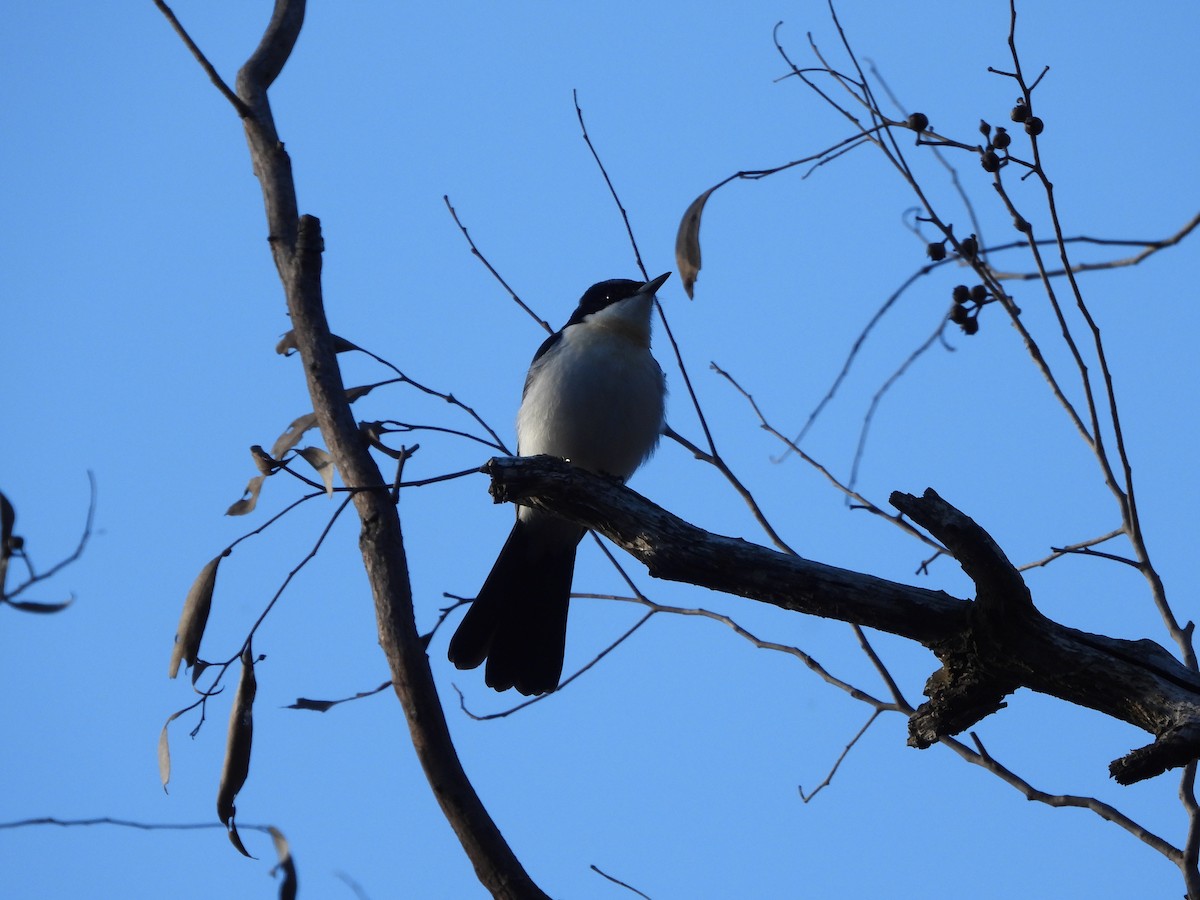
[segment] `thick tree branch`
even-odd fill
[[[266,91],[286,63],[304,22],[304,0],[277,0],[272,18],[258,48],[237,76],[237,94],[245,109],[243,120],[253,165],[263,191],[272,249],[282,282],[315,413],[329,451],[344,482],[358,487],[353,499],[361,520],[360,546],[374,599],[381,643],[391,671],[394,688],[404,710],[415,749],[436,796],[483,883],[498,898],[544,898],[512,852],[471,786],[453,746],[422,641],[416,629],[404,546],[396,506],[390,500],[388,487],[361,437],[349,407],[323,305],[321,275],[323,240],[318,219],[299,215],[290,161],[275,128]]]
[[[950,638],[966,625],[969,605],[942,592],[907,586],[777,552],[741,539],[715,535],[686,522],[613,481],[599,476],[589,476],[552,457],[492,458],[483,469],[493,477],[492,493],[497,502],[514,501],[560,513],[605,535],[646,564],[654,578],[691,583],[805,613],[840,619],[912,638],[928,646]],[[831,598],[836,598],[836,610],[831,611]]]
[[[1003,697],[1022,686],[1124,720],[1156,736],[1155,742],[1112,763],[1110,773],[1122,784],[1140,781],[1200,757],[1200,678],[1155,642],[1123,640],[1079,631],[1054,622],[1037,611],[1019,573],[984,529],[929,490],[921,497],[893,493],[892,503],[930,530],[961,563],[978,588],[975,602],[787,555],[735,538],[712,534],[682,520],[621,485],[548,457],[491,459],[482,469],[492,477],[492,493],[497,502],[516,502],[555,512],[605,535],[647,565],[652,577],[689,583],[809,614],[850,622],[907,637],[930,648],[944,663],[925,690],[930,699],[910,720],[911,743],[920,748],[963,730],[1003,706]]]

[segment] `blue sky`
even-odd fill
[[[288,322],[239,122],[152,5],[44,2],[11,9],[0,42],[5,111],[0,258],[6,412],[0,476],[34,560],[43,568],[73,548],[86,513],[88,469],[99,482],[96,532],[82,561],[28,599],[78,601],[56,617],[2,613],[0,820],[110,816],[146,822],[212,822],[229,694],[193,741],[189,716],[172,725],[172,792],[159,787],[154,746],[164,719],[192,696],[165,676],[181,602],[202,564],[297,495],[277,477],[251,519],[223,517],[253,471],[247,447],[269,443],[308,407],[298,362],[272,352]],[[441,200],[447,194],[487,258],[544,318],[561,325],[589,283],[636,274],[624,229],[578,131],[572,89],[633,223],[650,275],[672,268],[675,225],[694,196],[732,172],[804,157],[848,135],[840,119],[785,73],[770,40],[774,23],[793,57],[807,59],[806,31],[831,55],[838,39],[823,3],[755,3],[714,13],[686,4],[314,4],[296,50],[272,94],[278,127],[293,159],[301,207],[324,223],[326,304],[334,330],[472,406],[507,438],[538,331],[471,255]],[[446,631],[432,645],[434,671],[466,769],[530,874],[554,897],[629,896],[588,869],[593,864],[654,897],[799,896],[1169,896],[1183,893],[1173,866],[1092,813],[1039,806],[943,749],[909,750],[901,716],[881,717],[812,804],[796,794],[817,785],[870,713],[786,656],[754,649],[718,623],[661,616],[564,692],[509,718],[478,723],[459,713],[454,684],[479,714],[511,705],[444,661]],[[791,544],[809,558],[969,596],[967,579],[945,559],[917,577],[924,549],[878,519],[850,509],[819,475],[781,450],[708,362],[732,372],[784,433],[798,432],[873,312],[923,262],[923,244],[903,227],[912,195],[876,153],[861,149],[803,179],[799,171],[726,187],[709,202],[703,229],[705,267],[690,303],[673,277],[660,294],[719,446]],[[255,753],[238,820],[277,825],[293,843],[304,897],[388,897],[483,896],[416,764],[398,706],[388,692],[320,715],[283,709],[298,696],[340,698],[386,680],[352,521],[344,517],[259,631]],[[1191,71],[1200,6],[1058,3],[1023,7],[1018,38],[1027,72],[1052,67],[1036,95],[1044,152],[1067,233],[1120,238],[1166,237],[1196,213],[1197,87]],[[930,486],[982,523],[1018,563],[1117,526],[1117,513],[1084,449],[1006,324],[986,310],[980,334],[923,357],[878,412],[858,483],[873,500]],[[1194,618],[1195,398],[1195,238],[1136,268],[1083,277],[1113,361],[1150,549],[1182,620]],[[268,840],[246,835],[258,863],[237,856],[221,833],[41,828],[0,831],[0,866],[9,897],[273,895]],[[974,141],[979,118],[1003,124],[1016,92],[986,66],[1007,67],[1007,5],[925,1],[909,4],[842,3],[842,21],[860,56],[873,60],[904,104],[925,111],[939,131]],[[1149,740],[1134,728],[1023,690],[977,730],[993,754],[1044,791],[1099,796],[1176,844],[1185,830],[1174,774],[1127,789],[1106,779],[1108,761]],[[474,593],[512,521],[476,477],[404,493],[401,506],[421,627],[431,628],[447,593]],[[943,316],[959,273],[945,268],[909,291],[875,334],[804,447],[844,478],[871,394]],[[333,506],[313,501],[223,562],[202,657],[225,658],[321,531]],[[1069,559],[1029,574],[1035,601],[1053,619],[1118,637],[1167,640],[1135,572],[1093,560]],[[632,563],[640,587],[660,602],[722,610],[762,637],[802,647],[839,676],[882,691],[846,627],[650,579]],[[766,542],[745,506],[712,470],[669,442],[634,480],[634,488],[703,528]],[[227,81],[259,40],[269,3],[178,3],[174,9]],[[638,609],[584,599],[573,604],[566,670],[577,669],[639,618]],[[363,401],[358,416],[467,427],[451,408],[393,387]],[[482,463],[479,446],[427,433],[405,473],[422,478]],[[913,702],[935,662],[924,649],[881,635],[876,644]],[[956,158],[988,239],[1013,234],[975,160]],[[1042,294],[1029,282],[1011,289],[1058,366],[1066,362]],[[669,423],[695,441],[700,431],[660,331],[656,345],[671,387]],[[623,585],[594,548],[582,551],[575,589],[615,594]],[[944,217],[971,231],[941,168],[914,151]],[[343,358],[351,385],[385,377],[373,363]],[[1046,224],[1033,184],[1013,186],[1036,228]]]

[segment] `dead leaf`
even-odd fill
[[[263,476],[268,476],[274,474],[280,467],[281,463],[267,454],[261,445],[252,445],[250,449],[255,466]]]
[[[358,386],[346,389],[345,394],[347,402],[352,403],[365,396],[379,385],[366,385]]]
[[[169,668],[169,678],[176,678],[181,661],[189,667],[195,663],[210,611],[218,565],[225,553],[208,562],[197,577],[187,595],[180,618]]]
[[[226,750],[217,797],[217,809],[220,820],[228,828],[230,839],[243,855],[250,856],[237,834],[234,818],[236,813],[235,798],[247,779],[250,760],[253,730],[253,719],[252,708],[256,692],[256,683],[252,650],[248,644],[242,654],[242,670],[231,711]]]
[[[281,459],[294,447],[298,444],[304,433],[317,425],[316,413],[310,412],[295,419],[274,443],[270,455],[276,459]]]
[[[255,507],[266,476],[259,475],[254,477],[249,481],[241,499],[230,506],[226,511],[227,516],[245,515],[251,512]]]
[[[290,330],[282,336],[275,349],[278,354],[288,356],[299,350],[295,337],[294,330]],[[360,349],[355,344],[336,335],[331,335],[335,354]]]
[[[165,722],[160,734],[157,751],[160,779],[165,793],[167,793],[171,767],[168,737],[169,724],[188,710],[184,709],[173,713]]]
[[[304,698],[297,698],[296,702],[285,707],[291,709],[325,712],[336,705],[373,696],[392,686],[392,682],[388,679],[377,687],[366,691],[361,691],[350,697],[333,700],[327,700]]]
[[[318,473],[324,483],[328,495],[333,496],[333,478],[335,470],[330,454],[318,447],[305,447],[296,452]]]
[[[298,351],[298,346],[296,342],[294,330],[290,330],[282,335],[275,348],[277,354],[285,356],[289,356],[293,353]]]
[[[709,197],[716,187],[709,189],[696,198],[687,209],[682,218],[677,235],[675,251],[677,268],[689,299],[693,299],[693,287],[701,267],[701,252],[699,238],[702,212]]]
[[[280,862],[273,868],[272,873],[277,870],[282,871],[283,877],[279,894],[280,900],[295,900],[298,892],[298,881],[294,861],[290,851],[290,847],[285,837],[279,830],[272,826],[268,826],[267,831],[271,836]]]
[[[65,609],[74,602],[74,597],[73,599],[58,603],[46,603],[30,601],[7,601],[8,605],[22,611],[41,614],[56,613]]]

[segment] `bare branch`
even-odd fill
[[[1019,574],[984,530],[929,490],[922,498],[893,493],[893,503],[928,527],[951,549],[977,584],[979,594],[975,605],[935,592],[788,556],[738,539],[714,535],[685,522],[624,487],[549,457],[495,458],[484,467],[493,478],[493,497],[551,511],[603,534],[647,565],[651,576],[698,585],[809,614],[851,622],[905,636],[932,648],[946,667],[932,679],[928,691],[952,684],[941,706],[926,705],[913,720],[913,743],[923,747],[999,708],[1002,697],[1020,685],[1125,720],[1156,736],[1155,742],[1113,763],[1109,771],[1122,784],[1147,778],[1200,757],[1200,678],[1151,640],[1131,641],[1080,632],[1049,620],[1034,608]]]
[[[959,741],[947,738],[941,742],[967,761],[985,768],[1019,791],[1029,800],[1060,808],[1077,808],[1089,810],[1107,821],[1112,822],[1140,839],[1150,847],[1173,861],[1178,859],[1179,850],[1110,805],[1094,798],[1071,795],[1051,794],[1038,789],[997,761],[986,750],[977,735],[973,731],[970,735],[977,749],[974,753]]]
[[[1166,238],[1149,240],[1128,240],[1096,238],[1085,236],[1064,237],[1061,242],[1066,245],[1085,244],[1104,246],[1137,246],[1143,248],[1138,253],[1125,257],[1091,263],[1075,263],[1068,268],[1048,269],[1043,272],[1036,271],[1022,272],[1009,272],[997,270],[994,276],[999,280],[1039,280],[1044,277],[1057,278],[1073,273],[1095,272],[1135,266],[1145,261],[1160,251],[1175,246],[1192,233],[1200,224],[1199,212],[1180,229]],[[1025,247],[1023,242],[1018,245],[1008,245],[992,248],[992,252],[1018,246]],[[1058,243],[1056,241],[1039,241],[1040,244]]]
[[[849,486],[844,484],[823,465],[813,458],[794,441],[789,439],[776,429],[765,417],[753,395],[747,391],[728,373],[712,362],[710,367],[719,375],[727,380],[747,401],[758,418],[762,428],[786,445],[788,452],[796,455],[823,475],[833,486],[861,508],[875,515],[881,516],[913,537],[940,551],[940,546],[904,520],[902,516],[894,515],[883,510]],[[781,549],[793,552],[785,544]]]
[[[63,819],[55,817],[39,817],[0,823],[0,830],[7,830],[28,827],[49,825],[59,827],[89,827],[105,825],[149,831],[170,830],[202,830],[225,829],[224,825],[217,821],[194,823],[156,823],[110,817],[99,817],[79,819]],[[271,826],[259,824],[239,824],[238,829],[269,832]]]
[[[635,255],[636,264],[644,279],[649,277],[640,253],[627,211],[622,203],[602,161],[590,138],[578,99],[578,92],[573,89],[572,96],[577,117],[581,130],[583,139],[597,165],[622,218],[629,240]]]
[[[395,691],[406,714],[414,746],[441,807],[475,866],[479,879],[496,897],[545,898],[517,860],[467,779],[452,743],[421,638],[416,629],[404,546],[395,502],[354,421],[336,357],[337,350],[324,313],[321,284],[323,240],[318,219],[299,215],[290,161],[276,131],[267,92],[290,56],[304,20],[304,0],[278,0],[260,44],[237,76],[237,95],[245,106],[243,120],[254,169],[262,187],[272,251],[283,286],[314,409],[324,440],[344,482],[360,489],[350,494],[362,521],[360,544],[375,604],[381,644],[390,667]]]
[[[443,195],[443,200],[454,221],[469,244],[472,253],[487,269],[523,311],[527,313],[538,325],[548,333],[553,333],[554,329],[543,319],[538,316],[519,296],[482,253],[472,239],[466,227],[459,218],[447,195]]]
[[[876,708],[867,721],[851,739],[839,755],[824,779],[820,784],[810,792],[806,794],[802,787],[798,785],[798,792],[803,802],[807,804],[826,787],[830,785],[841,764],[856,744],[864,735],[880,714],[881,710]]]
[[[231,104],[240,117],[246,117],[250,112],[224,81],[184,28],[168,5],[162,0],[154,0],[155,5],[163,14],[218,90]]]
[[[1117,528],[1101,536],[1072,544],[1059,548],[1052,548],[1051,554],[1041,559],[1019,566],[1019,571],[1025,571],[1035,568],[1045,566],[1065,555],[1086,551],[1095,546],[1125,534],[1125,528]],[[1109,554],[1096,554],[1112,559],[1117,559]],[[1131,562],[1126,560],[1120,561]]]
[[[590,869],[609,881],[620,886],[641,897],[645,900],[652,900],[649,896],[626,883],[604,872],[594,864],[589,866]]]
[[[31,587],[47,580],[78,560],[83,554],[92,535],[97,501],[97,486],[94,473],[90,469],[87,473],[89,485],[89,496],[88,507],[83,528],[76,546],[72,552],[43,572],[35,572],[29,560],[27,548],[23,548],[17,553],[13,552],[9,535],[5,535],[5,546],[0,549],[0,604],[13,604],[17,597]],[[26,564],[29,570],[29,577],[9,592],[6,587],[8,561],[13,556],[19,556]],[[63,604],[50,604],[54,607],[61,607]]]

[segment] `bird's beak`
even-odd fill
[[[641,294],[654,294],[657,290],[667,279],[671,273],[667,272],[645,283],[638,289],[636,293]]]

